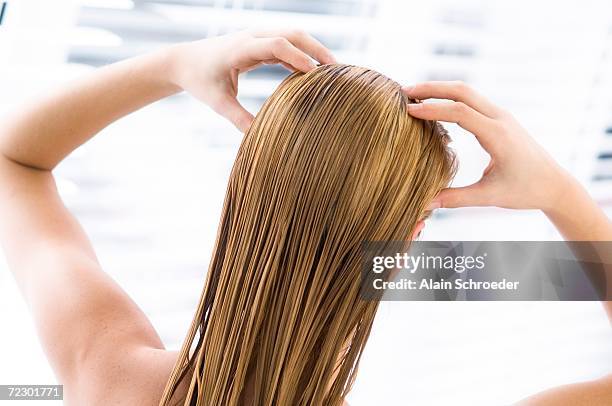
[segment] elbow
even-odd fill
[[[19,137],[16,137],[13,132],[2,131],[0,134],[0,158],[3,162],[7,162],[18,165],[22,167],[39,171],[46,171],[51,172],[57,166],[58,162],[48,162],[44,153],[36,151],[19,141]]]
[[[22,167],[38,171],[47,172],[51,172],[57,165],[49,165],[45,163],[30,161],[27,159],[21,158],[13,154],[9,154],[5,152],[0,144],[0,159],[4,162],[10,163],[14,165],[18,165]]]

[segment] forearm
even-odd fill
[[[612,241],[612,223],[603,211],[593,200],[579,183],[568,175],[563,182],[564,193],[559,196],[561,196],[550,208],[544,209],[544,212],[566,240],[571,241]]]
[[[172,82],[172,54],[168,48],[154,53],[130,59],[96,70],[93,74],[24,107],[8,116],[0,134],[0,152],[9,159],[18,163],[38,169],[51,170],[71,152],[112,122],[148,104],[177,92],[181,89]]]
[[[584,188],[568,174],[563,183],[565,191],[554,205],[543,211],[567,241],[591,242],[586,248],[582,242],[574,246],[570,245],[578,257],[586,254],[590,260],[594,253],[597,257],[593,263],[601,263],[603,267],[597,266],[593,268],[589,267],[591,260],[584,262],[586,274],[601,288],[605,289],[604,297],[609,297],[612,287],[612,280],[609,276],[612,263],[612,254],[609,249],[609,241],[612,241],[612,223],[603,211],[588,194]],[[603,305],[608,315],[610,322],[612,322],[612,301],[603,300]],[[603,279],[601,274],[602,270],[604,272]]]

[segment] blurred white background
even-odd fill
[[[0,27],[0,113],[6,114],[20,103],[100,66],[174,42],[203,38],[245,28],[304,28],[333,50],[340,61],[373,67],[406,85],[424,80],[455,79],[465,80],[500,105],[513,112],[558,161],[577,176],[609,214],[612,207],[612,4],[608,1],[426,0],[74,0],[68,1],[8,0]],[[179,348],[199,296],[215,234],[227,178],[240,140],[240,134],[206,107],[182,94],[148,107],[108,127],[97,139],[80,149],[56,170],[63,198],[88,231],[105,269],[122,285],[150,317],[169,349]],[[504,405],[552,386],[595,378],[612,372],[612,331],[600,304],[592,302],[383,303],[350,400],[352,405]],[[0,384],[47,384],[55,381],[39,346],[28,312],[0,258]],[[560,238],[539,212],[510,212],[501,209],[440,210],[425,229],[426,240],[547,240]],[[240,98],[253,113],[287,73],[281,67],[266,67],[243,76],[240,86]],[[454,126],[448,126],[462,164],[455,185],[468,184],[476,180],[488,161],[472,137]]]

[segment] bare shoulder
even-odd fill
[[[596,380],[571,384],[550,389],[532,396],[516,404],[516,406],[560,406],[564,405],[585,406],[603,406],[610,405],[612,398],[612,374],[608,375]]]
[[[64,386],[66,405],[79,405],[83,404],[94,405],[158,405],[177,358],[177,352],[147,347],[142,347],[129,350],[118,348],[116,354],[113,358],[102,361],[97,365],[88,365],[74,382],[66,382]]]

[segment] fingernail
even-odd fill
[[[408,109],[408,110],[413,111],[418,110],[423,108],[423,103],[410,103],[407,105]]]
[[[441,208],[441,202],[439,201],[433,200],[429,205],[427,210],[430,211],[432,211]]]
[[[403,86],[402,89],[402,91],[408,94],[414,87],[415,86]]]

